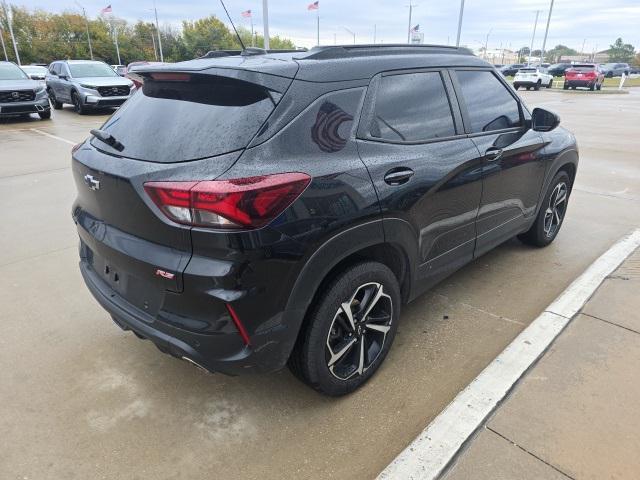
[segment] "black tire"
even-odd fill
[[[63,103],[58,101],[57,100],[53,91],[49,89],[48,93],[50,101],[54,109],[57,110],[61,109],[63,107]]]
[[[613,78],[614,74],[613,76],[613,72],[607,72],[606,74],[606,78]]]
[[[592,83],[589,87],[589,90],[592,91],[596,90],[595,89],[595,85],[596,87],[595,82],[593,85]]]
[[[51,117],[51,110],[48,110],[44,111],[38,112],[40,119],[45,120],[50,119]]]
[[[571,88],[572,90],[576,90],[576,86],[572,86]]]
[[[548,89],[552,88],[553,84],[553,79],[551,79],[546,87]]]
[[[596,88],[599,92],[602,88],[602,83],[596,85]]]
[[[563,88],[564,90],[568,90],[569,89],[569,85],[565,82],[563,86]]]
[[[80,98],[76,92],[72,92],[71,98],[74,106],[74,109],[78,114],[83,115],[87,113],[87,109],[86,108],[82,103],[80,99]]]
[[[519,90],[520,86],[521,85],[514,85],[514,89],[517,90]]]
[[[528,91],[529,91],[531,87],[527,86],[526,89]]]
[[[560,171],[555,176],[549,185],[538,214],[534,223],[528,231],[517,236],[524,243],[539,247],[544,247],[550,244],[556,237],[560,229],[565,218],[569,199],[571,191],[571,184],[569,176],[565,171]],[[561,191],[564,191],[564,201],[555,203],[562,196]],[[549,215],[551,218],[551,223],[549,223]],[[551,207],[553,202],[556,207]],[[556,217],[556,210],[559,215]]]
[[[535,91],[538,91],[540,89],[541,85],[541,80],[538,80],[535,85],[534,88]]]
[[[397,279],[387,266],[373,261],[365,261],[346,268],[323,289],[308,314],[288,363],[290,370],[303,382],[322,393],[331,396],[341,396],[356,390],[372,377],[384,360],[390,348],[396,333],[400,311],[400,291]],[[345,308],[349,310],[353,322],[349,321]],[[333,341],[336,348],[330,347]]]

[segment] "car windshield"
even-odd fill
[[[17,66],[11,63],[7,63],[3,64],[0,64],[0,80],[21,80],[29,77]]]
[[[601,65],[605,68],[615,68],[616,66],[616,64],[614,63],[609,63]]]
[[[21,67],[24,72],[28,74],[33,74],[44,75],[47,73],[47,69],[45,67],[37,66],[23,66]]]
[[[112,68],[106,64],[100,63],[69,63],[70,74],[75,78],[94,77],[116,77],[118,76]]]

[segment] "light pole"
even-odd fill
[[[456,43],[456,47],[459,47],[460,44],[461,30],[463,18],[464,6],[464,0],[461,0],[459,15],[458,26]]]
[[[537,27],[537,24],[539,16],[540,10],[536,10],[536,14],[533,32],[529,51],[529,59],[528,64],[530,64],[533,50],[533,46]]]
[[[160,56],[160,62],[164,62],[163,52],[161,38],[159,27],[158,16],[157,11],[156,4],[155,0],[154,1],[154,8],[155,16],[156,30],[158,41],[158,48]]]
[[[408,5],[409,11],[409,21],[407,33],[407,43],[411,43],[411,29],[412,17],[412,13],[413,7],[418,6],[411,3]]]
[[[355,46],[356,42],[356,34],[352,31],[346,27],[343,27],[344,29],[345,30],[353,36],[353,43]]]
[[[263,45],[265,50],[269,50],[269,34],[268,11],[268,0],[263,0],[263,27],[264,45]]]
[[[484,57],[486,60],[488,57],[488,51],[487,53],[488,45],[488,39],[492,30],[492,28],[491,27],[486,36],[485,42]]]
[[[549,12],[543,42],[541,53],[541,63],[543,62],[546,44],[547,37],[553,8],[554,2],[554,0],[551,0]]]
[[[77,1],[74,2],[82,9],[82,10],[85,21],[86,29],[88,44],[90,52],[90,56],[91,60],[94,60],[90,35],[89,28],[89,23],[86,14],[85,8]]]

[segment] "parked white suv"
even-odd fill
[[[553,81],[553,76],[547,73],[547,69],[542,67],[526,67],[518,70],[514,78],[513,83],[514,88],[517,90],[522,86],[528,90],[533,87],[535,90],[539,90],[541,86],[544,86],[551,89]]]

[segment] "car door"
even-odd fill
[[[475,238],[475,221],[481,196],[481,160],[474,144],[465,134],[462,128],[462,120],[447,70],[413,70],[380,74],[373,79],[368,90],[358,131],[358,151],[370,174],[378,196],[384,220],[385,238],[390,242],[403,244],[416,266],[417,286],[425,288],[473,258]]]
[[[511,88],[490,70],[478,69],[456,69],[452,76],[460,104],[466,131],[477,147],[483,159],[482,173],[483,190],[477,222],[476,257],[522,231],[536,211],[546,167],[543,151],[544,145],[542,136],[528,127],[530,115]]]
[[[53,93],[53,94],[57,96],[59,87],[59,77],[58,79],[59,64],[55,62],[51,64],[49,70],[49,74],[47,75],[46,82],[47,86]]]
[[[67,103],[71,103],[71,76],[68,67],[65,63],[59,63],[59,74],[58,78],[59,84],[59,90],[58,99]]]

